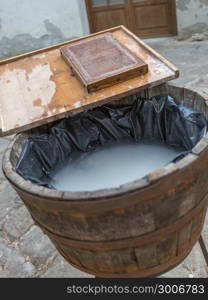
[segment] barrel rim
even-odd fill
[[[55,200],[59,199],[64,201],[65,200],[73,202],[76,201],[95,201],[101,199],[106,199],[123,195],[129,193],[141,190],[149,187],[157,181],[178,171],[186,167],[195,161],[204,151],[208,150],[208,134],[199,141],[189,154],[182,159],[178,162],[174,163],[170,163],[165,166],[154,171],[148,174],[144,177],[135,181],[131,181],[116,188],[106,189],[102,189],[94,191],[85,191],[79,192],[61,191],[53,190],[46,187],[42,187],[38,185],[26,180],[19,175],[15,170],[10,159],[11,153],[14,146],[19,140],[23,133],[16,136],[12,141],[6,150],[3,157],[3,171],[6,178],[15,186],[24,191],[37,196],[46,198],[50,198],[50,200]],[[170,84],[169,87],[174,88],[181,90],[182,94],[186,91],[194,93],[203,99],[206,104],[206,99],[203,94],[197,91]]]

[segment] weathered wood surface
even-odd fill
[[[191,153],[176,163],[167,166],[149,174],[143,179],[124,185],[116,189],[112,189],[86,193],[76,193],[56,191],[35,185],[23,179],[14,170],[17,159],[21,152],[21,146],[30,132],[19,135],[9,147],[4,157],[3,168],[7,178],[16,190],[26,205],[35,221],[51,239],[59,251],[71,264],[84,271],[100,277],[145,277],[163,273],[179,264],[190,252],[198,240],[201,234],[207,209],[208,191],[207,179],[208,175],[208,138],[204,137],[194,148]],[[191,100],[191,92],[180,88],[170,87],[169,91],[180,104],[187,101],[186,94]],[[206,105],[200,95],[193,93],[192,107],[200,107],[207,117]]]
[[[51,121],[62,118],[67,115],[72,113],[76,113],[86,109],[101,105],[106,103],[137,92],[142,89],[155,86],[177,77],[179,73],[177,69],[138,38],[123,27],[123,26],[109,30],[114,38],[123,45],[135,55],[140,57],[149,67],[149,72],[144,75],[90,94],[88,93],[79,81],[73,74],[63,59],[59,50],[61,46],[73,43],[73,41],[64,43],[17,57],[0,62],[0,127],[2,130],[2,135],[7,135],[36,127]],[[86,39],[87,37],[76,40],[79,41]],[[92,35],[96,36],[100,33]]]
[[[101,89],[106,88],[124,81],[143,75],[148,72],[148,65],[137,56],[131,52],[114,38],[111,33],[101,33],[100,35],[79,41],[63,47],[60,50],[64,59],[69,65],[77,77],[89,92],[95,92]]]

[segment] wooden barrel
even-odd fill
[[[6,151],[3,161],[3,168],[5,175],[26,205],[35,222],[48,236],[68,262],[79,269],[99,277],[147,277],[163,273],[179,264],[189,253],[200,236],[204,222],[207,206],[208,182],[208,137],[204,137],[193,149],[191,153],[177,163],[172,163],[150,174],[140,180],[126,184],[119,188],[90,192],[64,192],[47,189],[26,181],[15,172],[15,166],[25,140],[32,132],[26,132],[17,136]],[[208,109],[205,99],[197,93],[190,90],[169,85],[169,92],[178,102],[201,111],[208,117]]]

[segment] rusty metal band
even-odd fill
[[[104,241],[87,241],[75,240],[59,234],[53,232],[44,225],[38,221],[36,219],[32,214],[32,216],[36,224],[43,229],[43,230],[52,240],[56,241],[56,244],[59,243],[75,248],[90,250],[94,250],[107,251],[118,249],[123,249],[131,247],[139,247],[159,241],[165,239],[173,233],[184,227],[186,224],[191,223],[194,217],[198,215],[207,208],[208,194],[201,202],[188,213],[182,217],[177,220],[176,222],[158,230],[135,237],[120,240]]]

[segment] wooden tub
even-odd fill
[[[6,151],[3,161],[4,174],[24,202],[36,224],[47,234],[58,250],[70,264],[81,270],[99,277],[148,277],[163,273],[179,264],[189,253],[200,236],[203,227],[207,206],[208,180],[208,138],[204,137],[194,148],[191,153],[177,163],[172,163],[163,168],[159,169],[140,180],[126,184],[119,188],[86,193],[82,192],[78,193],[56,191],[41,187],[26,181],[15,172],[15,166],[25,140],[32,131],[17,135]],[[208,108],[202,96],[190,90],[169,85],[169,92],[178,102],[204,112],[208,118]]]

